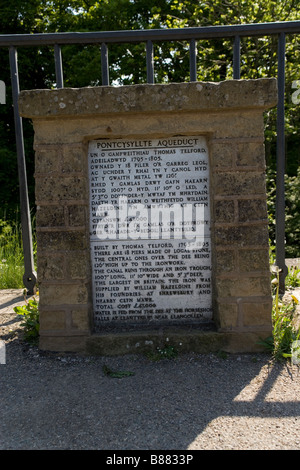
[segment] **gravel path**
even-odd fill
[[[292,450],[300,449],[300,370],[297,365],[273,363],[265,354],[233,355],[223,358],[211,354],[203,355],[180,355],[177,359],[154,362],[142,356],[108,357],[81,357],[69,354],[42,353],[36,348],[25,344],[20,333],[20,321],[12,311],[14,302],[22,302],[21,291],[12,291],[2,302],[0,313],[0,336],[6,345],[6,364],[0,364],[0,449],[53,450],[69,449],[74,450],[217,450]],[[103,370],[104,365],[116,370],[131,371],[134,375],[118,379],[106,376]]]

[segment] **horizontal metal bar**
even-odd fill
[[[119,43],[149,41],[182,40],[218,38],[222,38],[240,36],[264,36],[283,33],[288,34],[300,33],[300,21],[290,21],[286,22],[276,22],[247,24],[210,26],[206,27],[146,30],[131,30],[117,31],[75,32],[49,33],[25,34],[0,35],[0,47],[17,46],[28,46],[64,44],[89,44],[105,42],[106,43]]]

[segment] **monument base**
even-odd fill
[[[40,344],[40,348],[44,350],[60,352],[76,352],[90,356],[114,356],[130,354],[147,354],[171,346],[180,354],[192,353],[203,354],[215,353],[222,351],[229,353],[253,353],[264,352],[259,343],[260,340],[265,338],[270,335],[270,331],[236,332],[225,332],[208,329],[184,327],[163,327],[151,330],[108,332],[100,334],[96,334],[86,337],[81,336],[75,337],[41,337]]]
[[[22,117],[31,119],[34,127],[37,252],[37,275],[39,287],[40,348],[44,350],[110,355],[141,353],[170,345],[183,352],[209,353],[221,350],[238,353],[259,351],[258,340],[272,335],[272,305],[266,189],[266,168],[264,142],[264,112],[277,104],[277,84],[275,79],[254,80],[228,80],[219,83],[205,82],[70,89],[21,91],[19,98],[19,110]],[[194,322],[214,322],[216,328],[210,330],[197,328]],[[119,321],[137,324],[132,331],[116,328]],[[206,246],[193,245],[196,241],[203,240]],[[156,322],[165,322],[159,328]],[[109,325],[116,329],[107,331]]]

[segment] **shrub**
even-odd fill
[[[39,335],[39,317],[38,302],[35,297],[32,298],[27,301],[25,296],[26,305],[14,307],[14,312],[23,317],[24,321],[20,326],[24,326],[24,339],[31,344],[37,344]]]
[[[300,334],[300,329],[296,328],[294,320],[295,314],[295,308],[298,301],[297,297],[292,296],[292,301],[288,303],[282,301],[279,296],[279,269],[276,267],[272,267],[271,270],[273,276],[272,285],[274,290],[273,295],[272,318],[272,336],[258,342],[269,351],[276,360],[282,360],[285,358],[290,358],[292,355],[292,349],[295,341],[299,340]]]

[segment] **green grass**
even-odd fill
[[[290,288],[295,288],[300,287],[300,268],[299,268],[292,266],[291,266],[288,271],[288,274],[285,281],[287,287]]]
[[[13,223],[10,223],[5,220],[0,220],[0,289],[4,289],[23,288],[24,260],[23,256],[21,232],[20,226],[17,222]]]
[[[295,326],[295,314],[296,306],[299,301],[294,295],[291,302],[283,302],[279,295],[279,271],[277,266],[270,267],[273,278],[272,282],[273,292],[272,319],[272,334],[271,336],[260,341],[259,343],[266,348],[266,350],[270,352],[275,360],[281,360],[293,357],[292,356],[292,349],[295,343],[294,342],[299,340],[300,336],[300,329]],[[299,286],[299,269],[289,270],[289,274],[286,278],[286,288]]]
[[[166,345],[162,348],[157,347],[155,351],[151,351],[147,353],[146,352],[146,357],[151,360],[154,361],[158,361],[164,359],[173,359],[177,358],[178,354],[178,350],[174,347],[170,345]]]
[[[24,262],[21,226],[16,215],[16,221],[9,221],[5,219],[0,219],[0,289],[14,289],[23,288]],[[33,238],[34,256],[36,253],[36,249],[35,232],[33,228]]]

